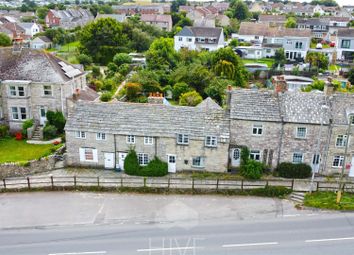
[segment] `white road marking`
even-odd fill
[[[354,237],[345,237],[343,238],[336,238],[324,239],[320,239],[306,240],[305,242],[309,243],[316,242],[326,242],[335,241],[350,240],[354,240]]]
[[[61,253],[52,253],[47,255],[81,255],[96,254],[105,254],[108,252],[104,251],[94,251],[92,252],[77,252]]]
[[[221,246],[224,248],[241,247],[255,246],[259,246],[276,245],[280,243],[277,242],[265,242],[261,243],[251,243],[235,244],[227,244]]]
[[[301,216],[301,214],[291,214],[287,215],[283,215],[283,217],[294,217]]]
[[[137,249],[137,252],[149,252],[160,251],[164,251],[181,250],[188,250],[199,249],[203,247],[172,247],[170,248],[158,248],[142,249]]]

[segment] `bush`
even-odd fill
[[[27,129],[33,126],[34,125],[34,121],[33,119],[29,119],[29,120],[24,121],[22,125],[22,134],[25,136],[27,136]]]
[[[64,116],[62,112],[58,111],[55,112],[51,111],[47,111],[46,117],[47,119],[48,125],[52,125],[52,126],[56,127],[58,133],[62,134],[64,131],[64,129],[66,121]]]
[[[136,150],[130,150],[126,157],[124,161],[124,172],[129,175],[137,175],[138,171],[139,171],[140,167],[138,160],[137,155],[135,151]]]
[[[306,164],[303,163],[299,164],[295,164],[288,162],[284,162],[280,164],[277,166],[276,171],[280,177],[289,178],[300,178],[300,179],[304,178],[308,178],[311,176],[312,172],[312,170],[310,166]]]
[[[113,91],[116,87],[115,83],[113,79],[106,79],[103,81],[103,85],[101,89],[104,90],[109,91]]]
[[[126,53],[118,53],[114,56],[113,61],[118,67],[122,65],[123,64],[130,64],[132,61],[132,57],[131,57]]]
[[[192,92],[188,92],[181,95],[180,98],[179,104],[183,106],[195,106],[202,102],[203,100],[199,93],[195,91],[190,91]]]
[[[154,159],[150,161],[146,167],[142,167],[142,168],[138,173],[138,175],[143,176],[159,177],[164,176],[168,174],[168,165],[167,163],[160,160],[159,158],[155,157]]]
[[[259,188],[251,190],[248,192],[252,195],[258,196],[273,197],[277,197],[282,198],[291,193],[293,191],[290,189],[285,187],[279,186],[267,186],[264,188]]]
[[[142,86],[140,84],[136,83],[126,83],[125,87],[126,91],[126,95],[128,100],[133,100],[138,97],[142,90]]]
[[[4,125],[0,125],[0,138],[3,138],[7,136],[8,134],[9,129],[8,126]]]
[[[89,56],[85,54],[81,54],[77,57],[79,62],[79,63],[85,66],[92,64],[93,61],[91,56]]]
[[[107,102],[111,100],[112,98],[112,94],[109,92],[105,92],[100,96],[100,100],[103,102]]]
[[[248,179],[260,179],[262,175],[263,169],[263,164],[254,160],[248,160],[247,163],[240,168],[240,174],[244,177]]]
[[[182,94],[186,93],[190,91],[191,91],[191,89],[188,84],[187,84],[184,82],[178,82],[180,83],[176,83],[173,87],[172,94],[173,92],[173,98],[174,100],[178,100]]]
[[[95,67],[92,67],[92,73],[93,77],[97,78],[98,77],[101,75],[100,70],[101,69],[97,66],[93,66]]]
[[[47,124],[43,129],[43,136],[45,140],[49,140],[55,138],[56,138],[58,129],[53,125],[51,125]]]

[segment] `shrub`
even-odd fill
[[[47,124],[43,129],[43,136],[45,140],[49,140],[55,138],[57,135],[57,131],[58,131],[56,127],[53,125]]]
[[[92,64],[93,61],[91,56],[89,56],[85,54],[81,54],[77,57],[79,62],[79,63],[85,66]]]
[[[93,68],[92,66],[92,73],[93,77],[97,78],[98,77],[99,77],[101,73],[100,72],[100,68],[98,66],[94,66]]]
[[[103,102],[107,102],[111,100],[112,98],[112,94],[109,92],[105,92],[100,96],[100,100]]]
[[[241,166],[244,165],[246,165],[248,161],[250,156],[250,152],[248,148],[247,147],[243,147],[241,150],[241,154],[240,156],[241,162]]]
[[[15,139],[18,140],[22,140],[23,138],[22,133],[21,132],[17,132],[16,134],[15,132]]]
[[[189,87],[189,85],[187,83],[183,82],[178,82],[180,83],[176,83],[173,87],[173,91],[172,89],[173,94],[173,98],[174,100],[178,100],[182,94],[186,93],[190,91],[191,91],[191,87]]]
[[[33,119],[29,119],[25,121],[24,121],[22,125],[22,134],[25,136],[27,136],[27,129],[33,126],[34,125],[34,121]]]
[[[114,56],[113,61],[118,67],[122,65],[123,64],[130,64],[132,61],[132,57],[130,56],[126,53],[118,53]]]
[[[60,134],[64,132],[64,129],[66,121],[64,116],[62,112],[58,111],[55,112],[51,111],[47,111],[46,117],[47,119],[48,125],[52,125],[52,126],[56,127],[58,133],[60,133]]]
[[[140,84],[136,83],[127,83],[125,86],[127,99],[129,100],[133,100],[138,97],[142,90],[142,86]]]
[[[126,157],[124,161],[124,170],[126,174],[131,175],[137,175],[138,171],[139,171],[140,167],[138,160],[137,155],[135,151],[136,150],[130,150]]]
[[[150,176],[155,177],[164,176],[168,174],[168,164],[165,162],[156,157],[154,159],[149,162],[147,166],[143,167],[142,168],[138,173],[138,175],[143,176]]]
[[[118,71],[121,75],[125,76],[129,73],[130,69],[130,65],[128,64],[121,64],[123,65],[119,66]]]
[[[250,190],[249,193],[252,195],[258,196],[273,197],[280,197],[280,198],[284,197],[292,192],[292,190],[288,188],[280,186],[267,186],[264,188],[259,188]]]
[[[8,134],[8,130],[9,130],[8,126],[4,125],[0,125],[0,138],[3,138],[7,136]]]
[[[202,102],[203,99],[202,98],[198,92],[194,91],[190,91],[190,92],[185,93],[180,96],[180,99],[179,104],[183,106],[195,106]]]
[[[312,170],[310,166],[306,164],[303,163],[299,164],[295,164],[288,162],[284,162],[280,164],[279,164],[275,171],[278,173],[280,177],[289,178],[307,178],[311,176],[312,172]]]
[[[241,167],[240,172],[241,175],[248,179],[260,179],[262,175],[263,169],[263,164],[254,160],[248,160],[246,164]]]

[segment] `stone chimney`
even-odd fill
[[[151,104],[163,104],[164,100],[164,98],[163,93],[157,92],[153,93],[150,93],[148,99],[148,103]]]
[[[288,87],[285,79],[283,75],[278,75],[280,76],[276,76],[272,81],[272,82],[274,86],[274,90],[276,94],[281,93],[283,93],[287,91],[288,89]]]
[[[324,90],[324,94],[327,96],[331,96],[334,92],[334,87],[332,83],[332,79],[330,76],[325,83]]]
[[[232,90],[232,86],[230,85],[227,86],[226,97],[226,114],[229,116],[230,115],[231,105]]]

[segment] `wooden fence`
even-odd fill
[[[205,179],[181,178],[172,177],[168,178],[164,177],[128,177],[124,176],[118,177],[100,177],[78,176],[58,176],[39,177],[34,176],[30,177],[10,178],[3,179],[0,185],[0,191],[18,189],[49,188],[53,189],[58,188],[96,187],[105,188],[122,188],[126,187],[133,188],[140,188],[144,187],[153,188],[169,189],[217,191],[228,190],[248,190],[258,188],[263,188],[267,186],[282,186],[297,191],[308,191],[311,185],[310,180],[300,180],[296,179],[286,180],[278,179],[249,181],[251,180]],[[338,187],[338,182],[315,181],[313,187],[317,191],[336,191]],[[345,182],[344,191],[354,193],[354,182]]]

